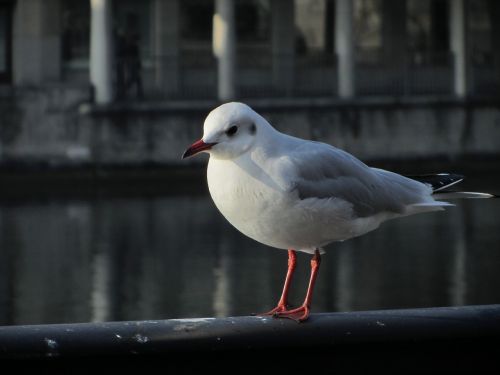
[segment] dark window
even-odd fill
[[[326,1],[302,0],[297,0],[294,2],[295,12],[295,46],[296,50],[299,55],[316,55],[332,51],[333,43],[331,30],[327,30],[327,26],[332,26],[332,20],[330,19],[333,15],[330,2]]]
[[[152,52],[151,23],[151,4],[149,0],[138,1],[134,0],[121,0],[114,3],[113,14],[114,24],[113,24],[115,39],[115,44],[121,39],[128,39],[133,41],[137,46],[139,56],[143,59],[147,59],[151,57]]]
[[[269,0],[239,0],[236,4],[235,10],[236,28],[237,37],[238,41],[247,42],[266,42],[270,41],[271,23],[270,5]]]
[[[73,0],[62,2],[62,56],[63,62],[66,66],[78,68],[79,67],[88,67],[89,52],[90,24],[90,0]]]
[[[268,41],[270,38],[270,5],[269,0],[238,0],[235,4],[235,9],[236,29],[238,41]],[[181,15],[181,36],[183,40],[212,42],[212,24],[215,4],[213,0],[185,0],[181,2],[181,7],[180,11]]]
[[[448,15],[448,6],[447,2],[440,0],[409,0],[407,3],[407,22],[409,62],[414,65],[445,65],[449,62],[448,39],[449,22]]]
[[[492,20],[490,15],[491,11],[490,7],[491,3],[485,0],[478,0],[476,1],[467,3],[467,20],[468,42],[470,46],[469,51],[473,66],[488,66],[492,64],[494,54],[492,40]]]
[[[114,3],[114,24],[115,74],[116,93],[118,99],[124,99],[131,94],[139,99],[143,97],[143,69],[151,67],[151,46],[152,42],[150,34],[151,24],[151,6],[150,1],[122,0]]]
[[[183,0],[180,5],[181,23],[180,27],[181,33],[181,37],[183,40],[196,41],[202,41],[211,42],[212,38],[212,22],[214,11],[214,1],[210,0]]]
[[[356,45],[356,60],[362,64],[372,65],[381,63],[382,45],[382,5],[381,0],[359,0],[354,3],[354,41]]]
[[[0,82],[10,82],[12,74],[11,73],[11,59],[12,23],[12,7],[11,3],[0,3]]]

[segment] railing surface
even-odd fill
[[[396,369],[405,373],[433,369],[458,373],[469,371],[480,372],[500,369],[500,305],[472,306],[313,314],[308,322],[299,324],[289,320],[248,316],[240,317],[162,320],[17,326],[0,326],[0,359],[13,361],[19,366],[29,364],[44,367],[57,366],[69,366],[76,370],[85,368],[95,360],[112,360],[115,367],[124,366],[158,364],[164,368],[191,370],[207,370],[216,365],[220,371],[229,371],[228,365],[232,363],[242,367],[237,372],[272,368],[282,370],[319,367],[319,373],[329,373],[334,370],[357,369],[381,369],[387,372]]]

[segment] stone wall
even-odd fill
[[[90,90],[84,87],[53,86],[40,89],[16,89],[0,96],[0,165],[35,163],[62,166],[89,164],[104,165],[181,164],[180,157],[185,147],[201,136],[204,117],[217,104],[213,102],[142,102],[100,107],[89,105]],[[402,101],[381,98],[344,102],[332,100],[254,100],[249,103],[280,130],[292,135],[326,142],[345,149],[364,160],[383,159],[424,159],[442,157],[450,159],[471,156],[500,156],[500,103],[477,101],[459,102],[454,100],[416,99]],[[205,158],[196,158],[182,163],[202,163]]]

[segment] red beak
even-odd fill
[[[188,157],[193,156],[205,150],[209,150],[212,146],[216,144],[217,143],[208,143],[202,142],[204,141],[200,139],[192,144],[189,148],[186,149],[182,156],[182,160]]]

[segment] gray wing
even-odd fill
[[[316,142],[306,142],[286,156],[288,168],[284,168],[288,177],[288,190],[295,191],[300,199],[315,198],[319,199],[332,198],[340,198],[350,203],[355,213],[359,217],[371,216],[380,212],[386,212],[403,213],[406,206],[418,203],[432,202],[431,193],[431,188],[421,183],[407,178],[398,174],[379,169],[371,168],[350,154],[327,144]]]

